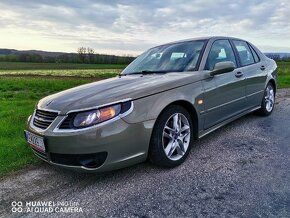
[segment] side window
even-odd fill
[[[250,49],[247,43],[243,41],[233,40],[234,44],[238,52],[240,59],[242,67],[243,66],[249,65],[255,63],[254,58]]]
[[[256,63],[260,61],[260,59],[256,52],[250,44],[249,46],[250,48],[254,57],[255,64]]]
[[[237,66],[235,56],[231,46],[228,40],[216,40],[212,45],[211,49],[208,56],[205,67],[205,70],[213,70],[216,63],[222,62],[225,61],[231,61],[233,62],[235,66]]]

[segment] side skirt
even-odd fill
[[[243,116],[252,112],[261,108],[261,106],[259,106],[254,108],[253,108],[242,113],[228,119],[218,124],[213,126],[206,130],[203,130],[199,132],[198,138],[201,138],[210,133],[227,124]]]

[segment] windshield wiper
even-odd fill
[[[166,73],[169,71],[163,71],[165,70],[161,71],[155,71],[147,70],[144,70],[135,72],[127,74],[124,75],[137,74],[143,74],[141,75],[150,74]]]

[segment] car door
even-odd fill
[[[265,84],[267,76],[266,70],[266,65],[261,62],[259,57],[253,47],[246,42],[241,40],[233,40],[233,43],[238,55],[238,59],[240,63],[241,67],[241,72],[242,70],[246,79],[246,104],[248,109],[256,107],[260,105],[264,92]]]
[[[227,73],[213,76],[203,80],[205,112],[204,121],[204,129],[207,129],[222,122],[223,121],[232,117],[240,113],[245,110],[245,78],[240,69],[236,68],[234,71]],[[238,67],[235,54],[229,40],[225,39],[221,39],[213,42],[206,61],[204,71],[212,71],[216,63],[224,61],[232,61]]]

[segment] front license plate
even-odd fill
[[[42,152],[45,152],[45,148],[44,141],[43,137],[41,137],[27,131],[25,131],[25,134],[27,142],[35,149]]]

